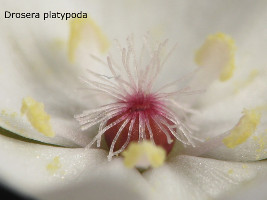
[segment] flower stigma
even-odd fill
[[[195,146],[196,141],[202,141],[194,136],[191,129],[186,122],[186,114],[192,110],[184,107],[177,101],[173,98],[181,95],[194,94],[200,92],[190,90],[190,87],[178,88],[180,79],[163,86],[159,89],[155,89],[153,86],[164,64],[174,49],[164,54],[167,44],[167,40],[158,44],[156,49],[152,50],[148,43],[148,37],[142,46],[140,56],[138,60],[132,36],[127,39],[127,48],[120,48],[122,62],[119,66],[110,54],[107,58],[107,65],[112,75],[113,79],[105,78],[111,76],[101,74],[88,69],[87,71],[92,78],[81,78],[88,87],[112,99],[112,102],[94,109],[84,111],[83,113],[75,116],[81,126],[81,130],[86,130],[95,125],[99,124],[98,133],[88,145],[89,148],[96,142],[99,148],[103,134],[109,150],[108,160],[111,160],[113,156],[118,155],[124,151],[132,142],[138,142],[149,141],[154,145],[161,146],[168,154],[172,149],[176,139],[185,145]],[[144,55],[144,50],[148,52],[148,60],[144,63],[143,59]],[[174,91],[168,92],[167,89],[172,87]]]

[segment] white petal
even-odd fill
[[[45,199],[53,199],[58,200],[69,199],[77,199],[81,200],[86,199],[93,199],[91,200],[100,199],[157,199],[157,193],[155,193],[153,189],[142,176],[139,172],[125,168],[120,159],[116,160],[113,160],[106,165],[101,167],[102,169],[97,171],[93,173],[89,170],[84,172],[80,177],[83,177],[81,182],[73,184],[58,190],[53,190],[42,194],[41,197]]]
[[[148,30],[155,40],[169,38],[171,44],[178,43],[177,48],[173,55],[166,64],[169,70],[176,73],[168,73],[168,80],[173,80],[195,68],[194,54],[207,36],[221,31],[232,36],[236,41],[239,53],[238,57],[242,58],[242,65],[248,61],[250,65],[256,61],[252,59],[255,55],[258,66],[264,64],[264,49],[266,49],[266,44],[261,44],[265,37],[265,23],[261,19],[266,18],[266,6],[262,0],[256,3],[248,1],[242,2],[238,2],[222,1],[224,2],[205,0],[197,3],[193,0],[183,1],[172,0],[164,1],[160,0],[134,1],[118,1],[108,2],[107,1],[87,1],[86,9],[90,15],[97,23],[110,40],[116,39],[123,41],[129,34],[135,33],[137,40],[144,35]],[[238,9],[238,15],[235,13]]]
[[[5,98],[0,104],[1,116],[1,120],[0,124],[2,127],[19,134],[23,136],[46,142],[50,142],[56,144],[69,145],[75,143],[81,145],[86,145],[88,138],[85,133],[81,133],[73,118],[74,114],[79,111],[80,113],[82,103],[75,95],[75,88],[78,88],[77,73],[75,68],[63,62],[59,62],[56,58],[50,57],[52,52],[50,54],[38,52],[39,50],[36,43],[31,46],[18,45],[16,48],[18,53],[14,54],[15,49],[8,49],[9,45],[5,45],[5,50],[1,55],[1,61],[6,64],[1,66],[1,78],[0,82],[1,88],[0,96]],[[26,119],[20,115],[20,109],[22,105],[22,99],[29,96],[35,98],[36,100],[44,103],[45,110],[51,117],[51,121],[53,129],[58,137],[52,139],[45,137],[40,133],[34,129]],[[27,53],[27,48],[30,48],[32,59]],[[13,57],[11,61],[9,55],[13,53]],[[39,56],[39,53],[46,57]]]
[[[241,188],[231,193],[227,194],[226,194],[219,199],[221,200],[227,199],[230,200],[241,200],[260,199],[265,199],[267,195],[266,186],[266,176],[262,176],[264,177],[256,178],[258,179],[245,185]]]
[[[250,109],[263,106],[266,106],[267,97],[266,92],[267,88],[265,87],[266,73],[261,73],[257,78],[247,85],[246,85],[238,91],[229,91],[231,94],[216,102],[209,101],[207,97],[216,98],[216,93],[213,97],[212,93],[205,97],[206,102],[203,100],[199,106],[201,106],[199,114],[192,116],[192,122],[197,124],[200,129],[197,133],[202,138],[209,139],[225,132],[233,128],[239,120],[242,114],[242,109]],[[266,123],[267,117],[266,108],[264,108],[261,113],[262,113],[261,121],[254,134],[244,143],[234,149],[230,149],[226,147],[221,147],[210,152],[208,155],[214,157],[225,160],[246,161],[252,161],[266,158],[266,139],[264,139],[264,134],[265,136],[267,127]],[[262,137],[262,145],[260,140]]]
[[[1,22],[1,29],[6,31],[1,33],[1,52],[0,81],[1,89],[0,96],[3,99],[0,104],[0,126],[25,137],[45,142],[67,146],[80,145],[84,146],[88,144],[89,138],[88,134],[80,131],[77,122],[73,119],[73,115],[80,112],[86,107],[86,104],[92,105],[94,101],[92,97],[85,101],[82,95],[76,91],[81,85],[79,80],[80,70],[75,66],[70,65],[67,61],[67,56],[53,47],[56,40],[63,41],[63,48],[68,32],[67,22],[61,23],[56,22],[48,24],[41,24],[36,21],[31,22],[36,25],[34,29],[29,21],[25,20],[24,24],[16,21],[7,25]],[[56,133],[56,137],[51,139],[42,135],[32,127],[26,118],[20,116],[20,110],[23,97],[31,96],[38,101],[43,102],[45,107],[45,111],[51,116],[51,121],[53,129]]]
[[[93,16],[98,16],[100,11],[106,14],[98,21],[108,35],[110,39],[116,38],[121,40],[131,33],[143,35],[146,30],[150,31],[156,38],[163,37],[171,38],[171,43],[179,42],[177,48],[174,54],[166,64],[171,68],[168,69],[175,73],[168,73],[169,80],[176,79],[180,72],[184,73],[190,71],[195,65],[193,59],[195,52],[202,43],[204,38],[211,34],[221,31],[231,35],[236,41],[239,53],[238,57],[242,58],[242,63],[246,63],[245,61],[250,60],[249,63],[255,65],[255,59],[258,66],[267,63],[263,53],[266,51],[266,44],[261,44],[265,39],[266,32],[265,29],[265,24],[261,19],[266,18],[266,4],[262,1],[253,2],[247,1],[243,2],[217,1],[211,1],[207,0],[199,2],[191,1],[178,1],[174,0],[164,1],[159,0],[157,1],[152,0],[150,1],[139,1],[135,2],[127,1],[115,1],[107,6],[103,6],[95,5],[89,9],[93,14]],[[254,56],[258,56],[252,61]],[[238,16],[236,12],[238,9]]]
[[[1,156],[0,175],[1,181],[15,189],[23,193],[37,197],[52,197],[48,199],[57,199],[53,197],[58,194],[59,191],[63,190],[62,198],[70,194],[65,191],[76,192],[72,194],[79,199],[80,195],[85,195],[93,197],[106,194],[114,195],[118,195],[121,187],[125,187],[125,192],[131,190],[133,195],[150,195],[149,186],[137,171],[125,168],[121,159],[115,160],[111,162],[107,162],[107,152],[93,149],[87,150],[80,148],[73,149],[48,146],[22,142],[0,135],[0,158]],[[102,189],[106,189],[110,185],[114,186],[106,193],[102,193]],[[83,187],[90,188],[89,185],[94,185],[92,189],[87,190]],[[98,190],[94,190],[96,185],[99,186]],[[79,194],[79,190],[83,190],[83,194]]]
[[[1,166],[0,172],[1,180],[21,191],[31,194],[37,194],[44,191],[58,187],[61,185],[65,185],[74,180],[85,170],[93,170],[106,160],[105,152],[100,150],[92,150],[86,151],[80,148],[74,149],[62,148],[28,143],[8,138],[8,137],[0,135],[1,151],[0,149],[1,159]]]
[[[171,160],[160,168],[146,172],[144,175],[149,182],[154,187],[156,191],[160,193],[164,199],[177,199],[177,198],[190,200],[197,199],[211,199],[219,197],[222,195],[239,187],[246,182],[251,181],[258,176],[261,176],[267,173],[267,162],[265,161],[253,163],[238,163],[221,161],[209,159],[186,156],[180,156]]]
[[[266,119],[267,119],[265,115],[265,117],[265,123],[264,125],[260,125],[255,133],[245,142],[241,144],[233,149],[228,148],[225,146],[221,146],[218,148],[210,151],[203,156],[207,157],[214,158],[222,160],[243,161],[252,161],[263,160],[267,158],[267,149],[266,144],[267,144]]]

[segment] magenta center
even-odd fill
[[[162,128],[167,131],[172,139],[174,140],[173,136],[166,126],[162,123],[161,127],[154,121],[154,117],[158,118],[159,117],[163,118],[165,121],[170,122],[162,115],[164,106],[160,101],[155,95],[141,93],[137,93],[137,94],[129,96],[124,103],[127,105],[124,111],[107,121],[107,125],[111,124],[126,114],[129,120],[135,118],[135,122],[132,128],[130,139],[129,143],[133,141],[139,141],[139,135],[140,125],[145,126],[144,128],[146,140],[151,140],[151,136],[149,130],[149,128],[153,135],[153,139],[156,145],[162,146],[168,154],[170,152],[173,146],[174,142],[170,143],[167,142],[166,135],[162,129]],[[105,138],[108,146],[110,147],[112,142],[116,136],[117,133],[122,125],[126,119],[111,128],[105,132]],[[115,151],[121,148],[127,140],[130,127],[130,123],[128,123],[123,129],[116,142],[114,149]]]
[[[160,103],[156,98],[156,97],[150,94],[147,95],[143,93],[138,93],[136,94],[131,96],[127,98],[127,111],[129,111],[133,114],[134,113],[140,112],[144,112],[149,115],[153,115],[157,113],[157,107],[158,107]]]

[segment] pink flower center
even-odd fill
[[[153,114],[156,113],[156,105],[160,103],[154,95],[150,94],[147,95],[141,92],[138,92],[137,94],[129,96],[125,103],[129,106],[127,106],[129,110],[128,112],[134,113],[139,112],[145,112],[149,114]]]
[[[117,120],[124,116],[126,116],[124,120],[109,129],[105,133],[105,137],[108,147],[110,148],[115,138],[117,133],[120,132],[120,134],[117,139],[114,147],[114,151],[121,149],[128,139],[130,141],[127,143],[127,147],[132,141],[149,140],[154,140],[155,144],[163,147],[168,154],[170,152],[175,142],[168,142],[168,137],[167,139],[166,132],[170,136],[171,140],[174,140],[174,137],[171,133],[166,125],[162,124],[160,125],[156,122],[158,117],[162,118],[170,124],[172,123],[168,119],[164,117],[162,112],[164,105],[155,95],[151,94],[146,95],[142,91],[135,94],[128,97],[126,102],[124,102],[127,106],[121,113],[112,118],[107,121],[107,126],[113,123]],[[135,124],[134,122],[131,129],[130,124],[129,122],[121,131],[119,131],[123,125],[126,120],[132,121],[136,117]],[[129,134],[129,129],[130,130],[130,137]]]

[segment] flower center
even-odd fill
[[[126,107],[121,113],[115,116],[108,120],[106,127],[114,123],[119,119],[123,119],[122,121],[106,131],[105,136],[106,142],[109,148],[114,148],[114,151],[118,151],[120,149],[125,149],[131,142],[136,141],[141,142],[139,141],[148,140],[153,141],[157,145],[163,147],[168,154],[170,152],[174,144],[174,137],[171,132],[166,125],[162,124],[162,121],[166,121],[168,124],[172,124],[168,119],[164,117],[164,105],[155,95],[151,94],[146,94],[139,92],[139,93],[129,96],[125,102]]]
[[[113,99],[111,103],[99,107],[95,109],[87,110],[80,114],[75,116],[81,126],[81,130],[86,130],[95,125],[99,124],[98,132],[88,145],[90,148],[96,141],[97,147],[101,147],[101,141],[103,134],[109,149],[108,160],[111,160],[113,155],[118,155],[124,151],[131,142],[136,141],[140,143],[148,140],[152,143],[162,147],[169,153],[174,145],[174,139],[179,141],[185,145],[190,145],[194,146],[196,141],[201,141],[192,134],[191,128],[186,123],[186,114],[191,110],[186,108],[174,99],[172,95],[179,95],[184,93],[184,95],[195,94],[187,87],[174,91],[170,90],[172,87],[177,89],[177,83],[182,80],[178,80],[167,84],[158,89],[153,87],[154,84],[166,60],[171,54],[173,50],[166,54],[163,51],[167,44],[167,40],[163,41],[154,49],[148,51],[149,56],[146,55],[146,49],[150,49],[147,40],[141,48],[141,55],[137,59],[133,37],[127,39],[127,48],[120,48],[121,52],[122,63],[117,63],[111,55],[107,57],[107,65],[112,75],[112,79],[106,78],[108,76],[97,73],[88,69],[91,79],[83,78],[83,81],[88,85],[90,89],[95,90],[109,98]],[[157,93],[153,93],[154,89],[157,89]],[[170,92],[166,92],[169,87]],[[95,58],[99,61],[102,59]]]
[[[126,102],[128,106],[129,112],[134,113],[143,111],[144,112],[152,114],[152,113],[156,112],[156,104],[160,104],[158,100],[152,95],[151,94],[147,95],[143,94],[140,92],[136,94],[129,97],[128,97]]]

